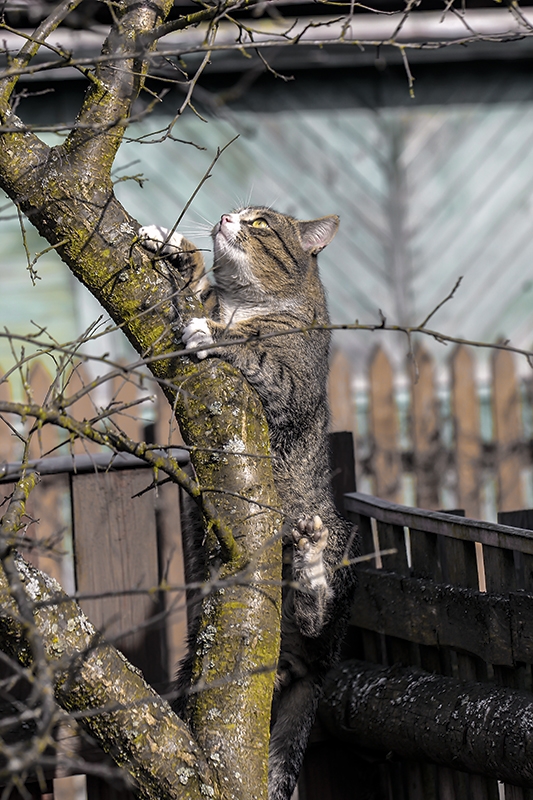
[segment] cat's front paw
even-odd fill
[[[180,234],[175,232],[170,235],[170,231],[163,227],[156,225],[143,226],[139,229],[138,236],[139,241],[143,247],[151,252],[156,252],[163,256],[172,256],[182,251],[182,244],[184,237]]]
[[[181,337],[187,351],[200,347],[214,345],[214,340],[206,318],[195,318],[191,319],[184,329]],[[205,350],[198,350],[195,354],[199,360],[206,358],[210,353]]]
[[[327,579],[322,555],[328,540],[328,531],[319,515],[301,517],[292,533],[293,542],[295,547],[294,564],[300,572],[300,579],[314,589],[323,586],[327,586]]]

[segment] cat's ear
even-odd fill
[[[315,220],[298,222],[303,249],[307,252],[317,254],[331,242],[337,232],[339,225],[339,218],[336,214]]]

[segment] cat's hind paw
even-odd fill
[[[191,319],[184,329],[181,337],[187,351],[200,347],[214,345],[214,340],[206,317],[196,318]],[[210,353],[206,350],[198,350],[195,354],[199,360],[205,359]]]
[[[292,536],[295,549],[294,558],[294,564],[300,575],[300,580],[307,584],[310,588],[315,589],[322,587],[327,587],[327,578],[322,555],[328,540],[328,531],[319,515],[301,517],[292,532]]]

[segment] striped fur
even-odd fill
[[[274,461],[276,483],[285,514],[284,535],[284,590],[281,649],[273,707],[269,777],[269,800],[289,800],[295,786],[326,673],[337,658],[346,626],[354,582],[354,570],[338,566],[358,550],[354,528],[337,513],[332,500],[329,468],[327,382],[330,335],[325,293],[318,273],[317,254],[333,239],[338,227],[338,216],[303,222],[265,207],[251,207],[223,215],[213,229],[214,253],[213,272],[214,286],[209,298],[203,295],[211,309],[208,317],[192,319],[181,334],[186,348],[198,358],[217,356],[236,366],[260,395],[268,422]],[[193,282],[201,286],[204,269],[202,256],[196,252]]]

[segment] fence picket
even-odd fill
[[[521,475],[522,459],[520,448],[523,438],[520,404],[520,391],[512,353],[497,349],[492,355],[493,411],[494,435],[496,447],[496,469],[498,492],[498,507],[500,511],[508,511],[523,508],[524,502]]]
[[[32,402],[40,405],[44,404],[49,394],[53,379],[51,374],[41,361],[37,361],[32,366],[29,372],[29,389]],[[37,429],[36,433],[32,437],[30,448],[30,458],[38,458],[52,452],[61,441],[60,429],[52,425],[45,425]]]
[[[355,433],[354,402],[352,384],[352,370],[350,361],[342,350],[338,348],[333,352],[330,364],[328,384],[328,394],[331,417],[330,428],[331,432],[351,431]]]
[[[144,674],[148,681],[159,680],[165,655],[155,643],[159,638],[142,626],[160,611],[159,597],[152,591],[159,583],[156,525],[153,491],[137,494],[148,487],[152,477],[148,470],[126,470],[118,472],[96,473],[72,475],[72,498],[77,590],[82,593],[108,596],[81,601],[81,606],[98,629],[111,641],[118,637],[117,645]]]
[[[8,424],[7,424],[0,419],[0,465],[15,460],[16,456],[16,440]],[[12,401],[11,384],[6,380],[2,381],[2,376],[5,374],[0,364],[0,401]],[[13,426],[17,420],[13,415],[8,415],[2,414],[2,417],[9,421]]]
[[[450,363],[452,378],[452,395],[451,402],[455,439],[455,459],[457,474],[457,505],[465,509],[467,517],[480,518],[480,495],[481,477],[480,470],[482,450],[481,446],[479,406],[475,381],[475,365],[473,357],[466,347],[458,346],[453,354]]]
[[[369,368],[370,416],[370,429],[373,449],[372,460],[376,495],[385,499],[398,502],[400,497],[401,481],[401,464],[398,443],[398,417],[394,393],[394,377],[392,367],[384,350],[378,346],[371,359]]]
[[[434,367],[433,360],[427,350],[421,346],[417,346],[414,353],[416,367],[411,363],[411,413],[410,418],[414,460],[414,470],[416,481],[416,502],[418,507],[432,509],[439,508],[439,489],[442,471],[441,460],[442,448],[440,438],[440,416],[434,381]]]

